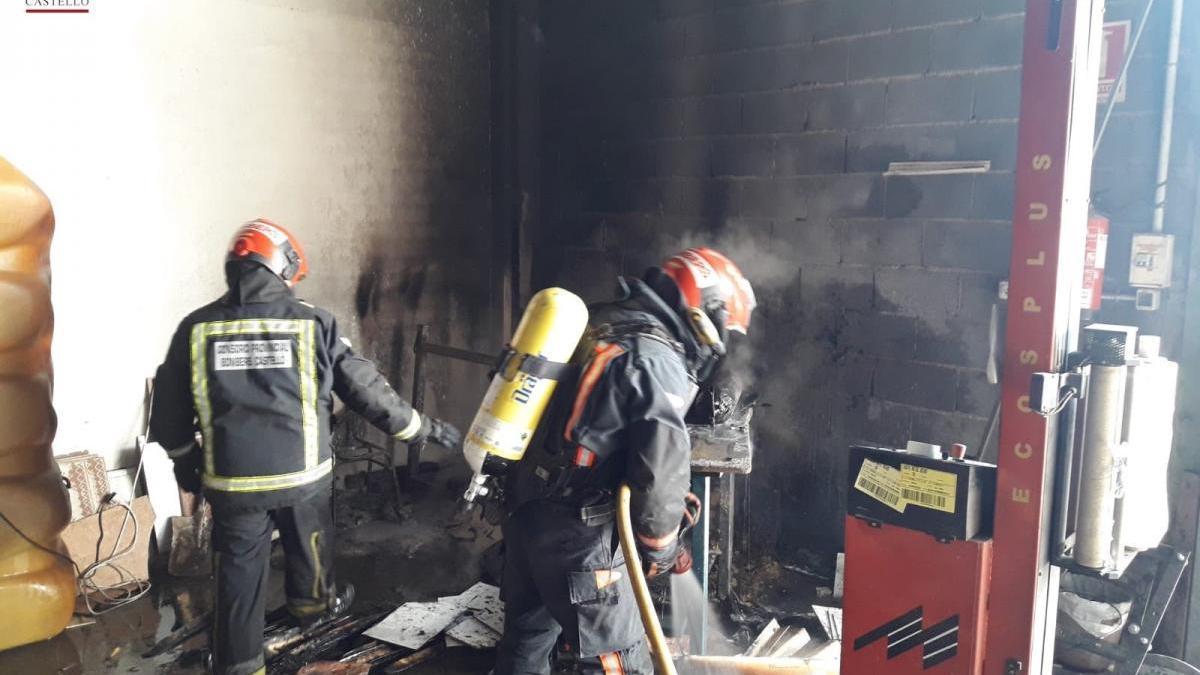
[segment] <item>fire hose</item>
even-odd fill
[[[626,484],[621,484],[617,497],[617,524],[620,543],[641,619],[650,643],[656,672],[660,675],[678,675],[654,605],[635,544],[630,508],[631,496],[631,488]]]

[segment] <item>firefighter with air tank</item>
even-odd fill
[[[511,515],[504,525],[505,561],[501,593],[505,603],[505,628],[498,652],[495,674],[549,673],[556,643],[573,653],[582,673],[651,673],[653,668],[614,526],[614,492],[624,482],[632,488],[631,517],[646,576],[690,570],[690,552],[678,543],[690,481],[690,442],[684,419],[700,385],[709,378],[727,351],[730,333],[746,333],[756,301],[750,284],[733,262],[713,249],[696,248],[681,252],[638,278],[619,279],[619,299],[590,309],[563,289],[546,289],[533,298],[466,437],[464,452],[475,474],[465,496],[469,502],[502,489]]]

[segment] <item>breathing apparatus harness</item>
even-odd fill
[[[591,346],[602,342],[611,343],[634,338],[644,338],[667,346],[683,359],[694,387],[709,377],[724,353],[701,341],[684,319],[680,301],[673,309],[668,303],[671,290],[679,297],[673,281],[654,268],[646,273],[646,280],[619,278],[617,300],[593,306],[589,310],[624,304],[633,317],[604,322],[587,329],[570,367],[561,369],[561,386],[539,432],[540,438],[533,442],[541,451],[528,453],[523,461],[534,464],[522,473],[532,473],[538,484],[534,494],[518,495],[514,508],[526,502],[541,499],[579,509],[580,520],[590,525],[601,525],[612,521],[615,516],[615,491],[620,478],[599,473],[604,467],[581,467],[573,462],[568,444],[561,432],[577,389],[578,377],[586,363],[580,361],[592,352]],[[505,367],[504,358],[498,367]]]

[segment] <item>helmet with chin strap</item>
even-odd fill
[[[246,260],[261,264],[283,280],[289,287],[293,287],[307,276],[309,270],[307,258],[298,240],[287,230],[278,224],[265,218],[259,218],[242,225],[235,234],[226,257],[227,262]]]
[[[688,248],[670,258],[662,266],[664,273],[674,280],[681,293],[690,326],[700,340],[723,355],[728,330],[746,334],[756,302],[752,286],[736,265],[727,257],[712,248]]]

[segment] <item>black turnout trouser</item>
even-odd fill
[[[223,675],[250,675],[264,671],[263,636],[268,588],[272,530],[278,528],[286,559],[285,582],[288,610],[300,619],[326,611],[333,588],[331,535],[333,531],[329,492],[322,491],[315,496],[287,507],[268,510],[238,510],[214,509],[213,543],[216,584],[212,645],[214,672]]]
[[[495,675],[532,674],[550,674],[552,657],[559,635],[577,658],[580,673],[613,673],[652,674],[653,668],[625,564],[617,539],[614,522],[590,527],[579,518],[579,509],[547,501],[534,501],[519,507],[504,526],[505,562],[501,593],[505,603],[505,629],[498,651]]]

